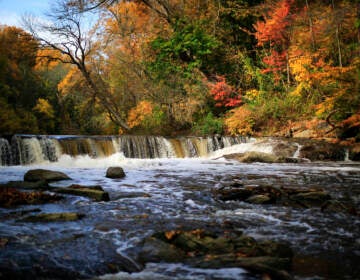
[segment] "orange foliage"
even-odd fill
[[[346,119],[342,122],[342,125],[349,128],[353,128],[355,127],[360,128],[360,112],[359,112],[355,114]]]
[[[263,73],[273,72],[275,76],[275,80],[280,80],[279,73],[285,70],[287,62],[287,50],[290,39],[288,28],[291,24],[293,17],[290,13],[292,4],[294,3],[294,0],[281,0],[273,5],[271,5],[268,13],[264,15],[265,21],[258,21],[254,26],[256,31],[255,36],[258,41],[258,46],[270,45],[270,53],[263,58],[263,62],[269,67],[265,69],[264,68]]]
[[[290,10],[294,0],[281,0],[270,7],[270,12],[264,16],[265,22],[261,21],[257,22],[254,26],[256,30],[255,36],[258,41],[258,45],[262,46],[266,43],[270,43],[271,46],[281,43],[280,44],[286,43],[288,39],[288,35],[286,29],[290,25],[291,21]]]
[[[242,106],[232,110],[229,116],[225,119],[225,125],[228,132],[233,135],[249,135],[253,134],[254,117],[252,112],[244,106]]]
[[[153,111],[153,104],[147,101],[142,101],[138,103],[138,105],[130,110],[128,116],[127,123],[130,128],[132,128],[140,125],[146,117],[151,115]]]
[[[119,1],[118,3],[109,7],[109,11],[111,12],[112,16],[106,19],[106,30],[108,34],[117,35],[112,39],[118,41],[118,44],[114,44],[118,50],[120,50],[125,53],[133,55],[140,55],[142,45],[150,40],[155,35],[152,31],[154,28],[154,22],[150,15],[147,7],[139,2],[127,1]]]

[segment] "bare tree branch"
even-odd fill
[[[51,19],[51,23],[43,23],[37,22],[33,19],[29,18],[24,20],[26,27],[30,32],[41,44],[45,48],[50,48],[58,51],[68,59],[58,59],[65,63],[69,63],[75,65],[82,75],[90,90],[91,96],[96,97],[100,103],[106,110],[113,121],[125,130],[130,130],[125,121],[116,102],[113,100],[106,83],[101,76],[93,72],[89,63],[90,55],[95,51],[92,47],[92,42],[87,33],[83,30],[82,25],[83,15],[75,5],[74,7],[71,0],[58,0],[55,4],[51,13],[47,16]],[[74,1],[77,3],[81,1]]]

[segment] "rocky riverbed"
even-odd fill
[[[206,159],[120,160],[127,176],[119,178],[106,178],[106,170],[111,163],[97,159],[87,161],[88,167],[79,166],[79,162],[74,162],[72,169],[55,163],[45,167],[54,171],[64,173],[67,177],[59,181],[43,178],[29,181],[29,170],[46,168],[43,166],[1,167],[1,191],[14,192],[13,196],[24,197],[13,204],[2,204],[0,210],[0,279],[16,278],[21,279],[51,278],[56,279],[72,278],[133,279],[353,279],[359,275],[360,247],[359,233],[360,229],[359,211],[360,199],[360,165],[353,162],[242,163],[230,158]],[[41,199],[27,203],[27,196]]]

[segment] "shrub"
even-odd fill
[[[230,112],[225,121],[226,130],[231,134],[234,135],[240,134],[241,135],[249,135],[253,134],[253,130],[254,120],[253,113],[245,106],[241,106],[230,111]]]
[[[204,119],[194,125],[193,130],[196,134],[207,135],[218,134],[222,134],[223,132],[223,128],[224,124],[222,119],[218,118],[215,117],[212,112],[209,112]]]

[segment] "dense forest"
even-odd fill
[[[134,1],[94,0],[57,0],[48,14],[48,19],[43,21],[28,17],[24,19],[24,29],[8,26],[0,26],[0,134],[25,133],[58,134],[119,134],[123,133],[172,135],[181,134],[205,135],[212,134],[284,135],[291,131],[303,136],[334,137],[360,142],[360,1],[350,0],[144,0]]]

